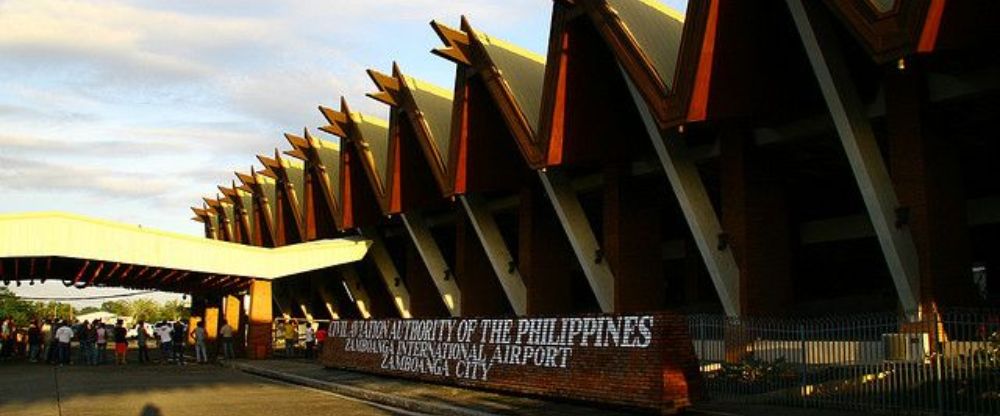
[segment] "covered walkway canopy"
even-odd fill
[[[58,279],[69,287],[112,286],[129,288],[165,290],[196,294],[226,294],[243,290],[255,279],[270,280],[360,260],[366,254],[369,243],[361,239],[322,240],[276,248],[264,248],[190,236],[58,212],[0,215],[0,277],[4,282]]]

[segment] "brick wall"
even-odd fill
[[[692,345],[683,317],[669,312],[657,312],[649,314],[621,315],[586,315],[520,318],[460,318],[456,319],[341,321],[331,324],[331,336],[322,351],[321,360],[324,366],[461,386],[639,408],[662,413],[677,412],[702,396],[702,386]]]

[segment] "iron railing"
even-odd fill
[[[834,317],[819,319],[735,318],[715,315],[692,315],[688,317],[689,327],[708,395],[711,400],[784,405],[812,408],[834,408],[897,414],[974,415],[1000,415],[1000,311],[957,310],[908,317],[892,314]]]

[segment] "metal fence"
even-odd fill
[[[785,405],[812,408],[835,408],[895,414],[976,415],[1000,415],[1000,311],[956,311],[927,314],[916,320],[891,314],[836,317],[820,319],[731,318],[717,315],[692,315],[687,318],[710,400]]]

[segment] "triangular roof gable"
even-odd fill
[[[252,245],[256,238],[255,233],[255,210],[253,202],[253,193],[237,187],[235,189],[236,197],[234,200],[239,205],[240,209],[244,214],[240,216],[240,222],[244,229],[243,233],[245,238]]]
[[[544,167],[544,147],[538,141],[539,112],[542,99],[545,68],[545,59],[524,49],[474,30],[468,20],[463,17],[461,21],[461,30],[454,29],[435,21],[430,24],[446,46],[433,50],[435,54],[462,66],[471,68],[482,80],[516,142],[517,147],[526,163],[533,168]],[[452,134],[451,171],[462,170],[466,148],[462,147],[465,121],[460,114],[468,108],[463,108],[466,91],[466,80],[460,79],[456,85],[456,97],[462,98],[456,104],[455,128]],[[453,173],[453,180],[459,181],[451,187],[456,191],[463,192],[462,180]]]
[[[321,195],[329,212],[316,212],[315,215],[328,215],[334,219],[334,227],[342,230],[340,223],[341,218],[339,201],[340,185],[340,146],[338,142],[323,140],[313,137],[308,129],[304,129],[304,137],[286,134],[286,138],[295,150],[297,157],[307,162],[306,174],[311,175],[313,186],[319,186]],[[289,151],[285,154],[293,155]],[[317,197],[314,193],[314,202]]]
[[[590,18],[621,66],[635,85],[653,112],[659,127],[663,130],[691,121],[700,121],[706,118],[706,101],[711,78],[711,66],[720,0],[690,1],[686,12],[673,10],[658,0],[582,0],[576,3]],[[560,54],[558,45],[550,50],[550,59]],[[557,70],[550,81],[555,85],[558,81]]]
[[[874,60],[879,63],[891,62],[913,53],[928,53],[935,50],[945,14],[953,9],[965,6],[960,3],[980,3],[972,2],[933,0],[855,0],[829,1],[825,3],[840,19],[857,38]]]
[[[368,96],[392,107],[389,137],[390,168],[387,175],[389,187],[386,196],[387,213],[396,213],[405,209],[404,205],[411,203],[421,204],[426,201],[436,200],[451,193],[451,182],[446,162],[451,151],[452,94],[441,88],[405,75],[400,70],[394,63],[392,76],[368,69],[369,74],[379,91]],[[437,194],[416,196],[414,192],[427,193],[416,189],[404,190],[403,183],[421,174],[402,165],[418,162],[409,156],[422,157],[434,182],[431,186]],[[413,144],[419,145],[419,150],[408,148]],[[410,134],[414,137],[404,137]]]
[[[383,183],[375,166],[376,162],[370,144],[362,134],[362,129],[356,124],[366,120],[377,125],[376,118],[351,113],[346,100],[341,98],[341,112],[321,105],[319,109],[330,125],[319,127],[321,131],[340,137],[339,192],[335,196],[340,204],[340,219],[338,224],[341,229],[345,229],[376,224],[382,216],[384,209],[381,195]]]

